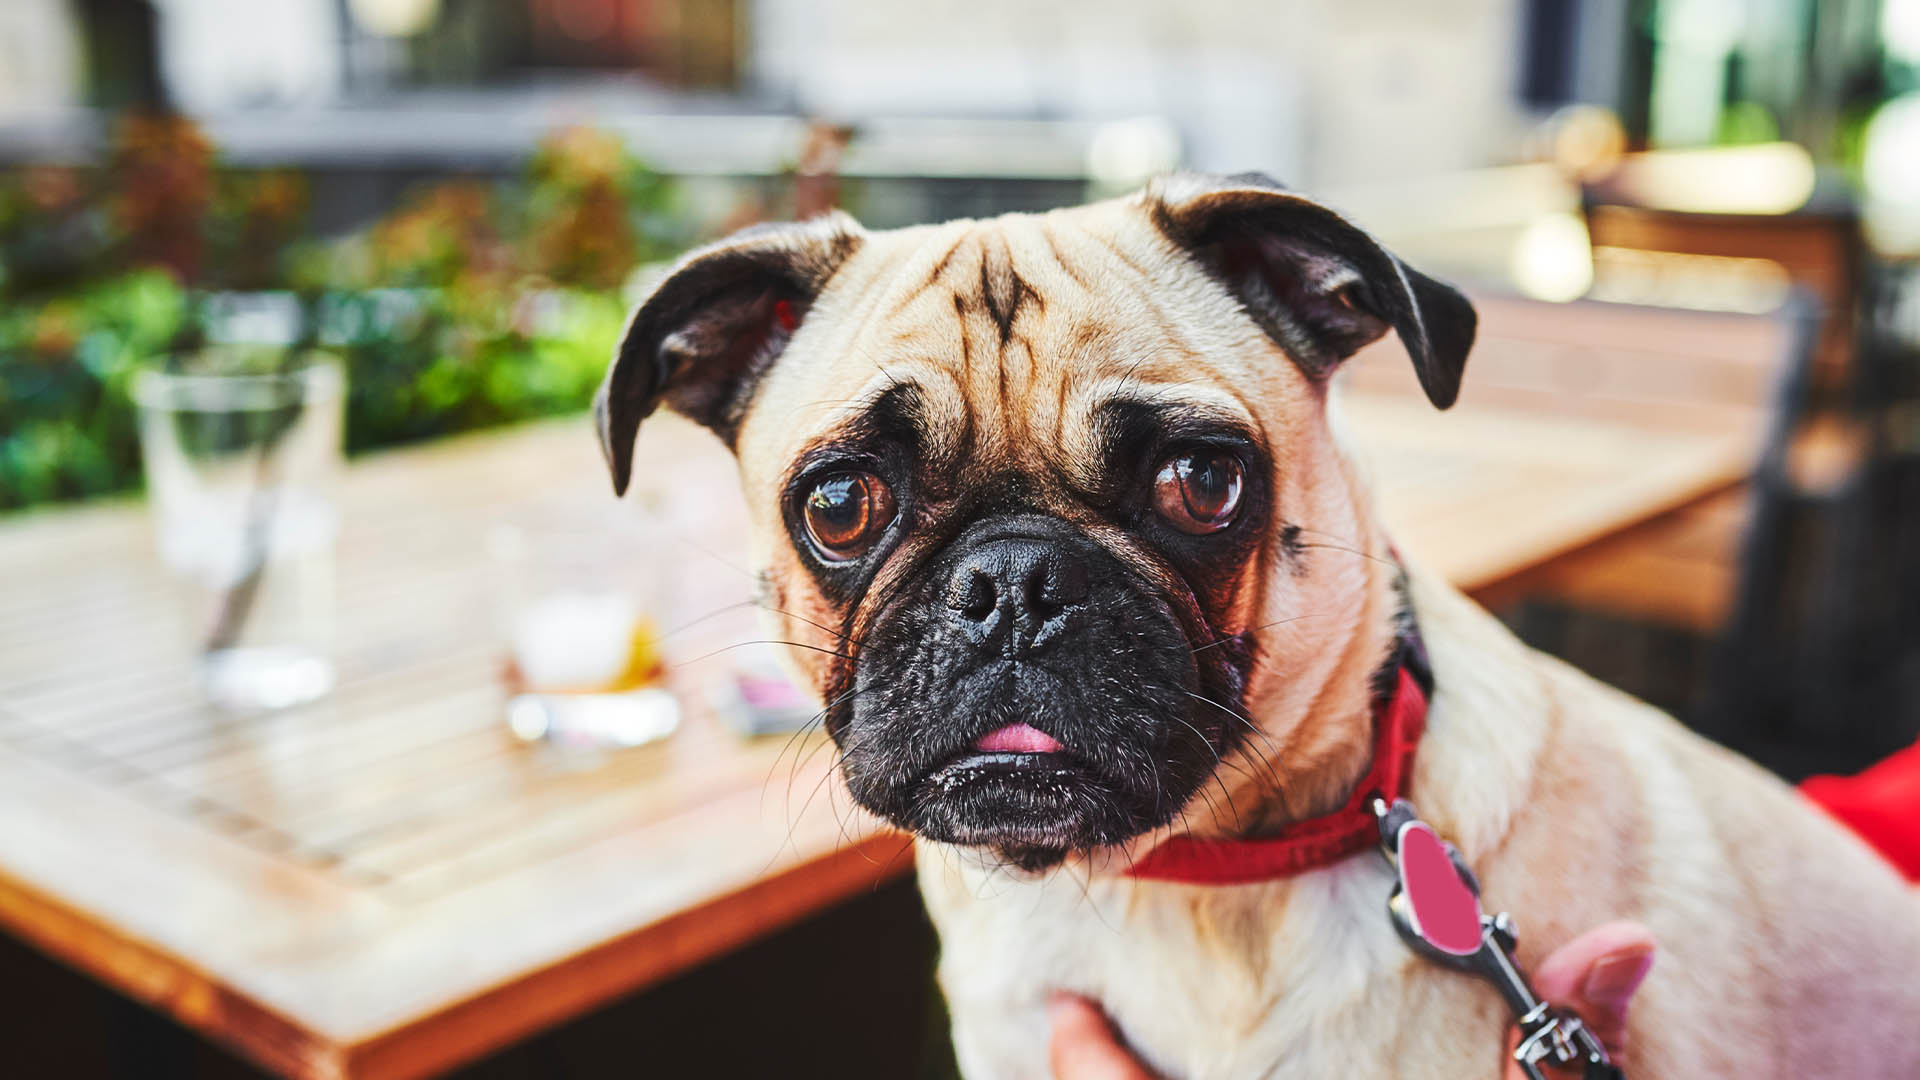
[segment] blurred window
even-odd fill
[[[738,81],[739,13],[730,0],[439,0],[433,18],[409,39],[396,80],[458,85],[510,82],[560,73],[606,72],[641,76],[666,85],[696,88],[732,88]],[[355,0],[359,3],[419,3],[423,0]]]
[[[1576,100],[1576,70],[1581,8],[1587,6],[1580,0],[1528,0],[1525,6],[1523,29],[1523,59],[1520,94],[1523,103],[1538,108],[1553,108]]]

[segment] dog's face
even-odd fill
[[[598,406],[617,489],[625,489],[637,423],[661,401],[711,427],[735,449],[755,522],[755,557],[776,622],[821,697],[851,795],[870,810],[927,839],[988,848],[1024,867],[1048,866],[1070,852],[1120,843],[1178,818],[1218,770],[1258,739],[1261,761],[1286,738],[1249,720],[1258,698],[1332,665],[1285,616],[1292,610],[1351,620],[1366,607],[1364,560],[1310,561],[1308,536],[1352,536],[1359,523],[1323,418],[1325,379],[1342,357],[1396,328],[1436,405],[1451,404],[1473,331],[1473,311],[1457,293],[1408,269],[1334,214],[1263,179],[1175,177],[1136,197],[1055,213],[869,234],[844,217],[749,230],[689,256],[636,312]]]

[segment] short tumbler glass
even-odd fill
[[[671,608],[671,580],[659,524],[644,506],[604,498],[592,504],[546,503],[517,506],[495,522],[487,541],[497,578],[493,591],[506,654],[507,718],[510,730],[520,739],[566,749],[597,751],[638,746],[671,735],[681,723],[681,705],[667,685],[664,622]]]
[[[318,699],[332,689],[333,556],[339,518],[332,497],[341,462],[344,386],[342,371],[323,354],[239,346],[211,347],[138,374],[134,383],[148,496],[154,516],[160,559],[177,579],[205,693],[216,704],[239,712],[284,708]]]

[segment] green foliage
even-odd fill
[[[135,128],[109,170],[39,169],[0,180],[0,510],[127,489],[139,483],[137,417],[127,393],[135,372],[220,331],[203,314],[224,289],[277,290],[300,311],[305,340],[340,357],[348,378],[346,441],[350,453],[586,407],[618,339],[627,309],[619,289],[635,265],[663,257],[681,245],[671,184],[633,159],[612,135],[573,129],[548,139],[516,182],[494,185],[459,180],[422,189],[386,218],[341,241],[291,242],[307,203],[304,180],[286,173],[171,173],[139,165],[151,144],[196,147],[194,133],[151,126]]]
[[[341,354],[348,371],[347,444],[353,452],[533,417],[579,410],[590,400],[624,325],[625,306],[617,294],[555,289],[522,292],[517,298],[503,298],[501,308],[473,309],[454,289],[335,293],[321,299],[321,344]]]
[[[0,510],[39,502],[96,495],[122,489],[137,481],[139,464],[137,427],[127,393],[135,370],[147,359],[165,351],[185,321],[186,294],[165,271],[143,270],[108,279],[39,305],[0,305]]]
[[[1721,145],[1748,145],[1778,141],[1781,136],[1779,124],[1772,111],[1764,104],[1750,100],[1731,103],[1720,112],[1715,141]]]

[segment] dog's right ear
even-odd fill
[[[757,383],[788,344],[809,307],[848,256],[858,248],[864,234],[853,219],[837,212],[804,222],[754,226],[687,254],[635,309],[594,405],[596,424],[616,493],[624,493],[630,480],[633,446],[640,422],[662,403],[717,432],[731,446]]]

